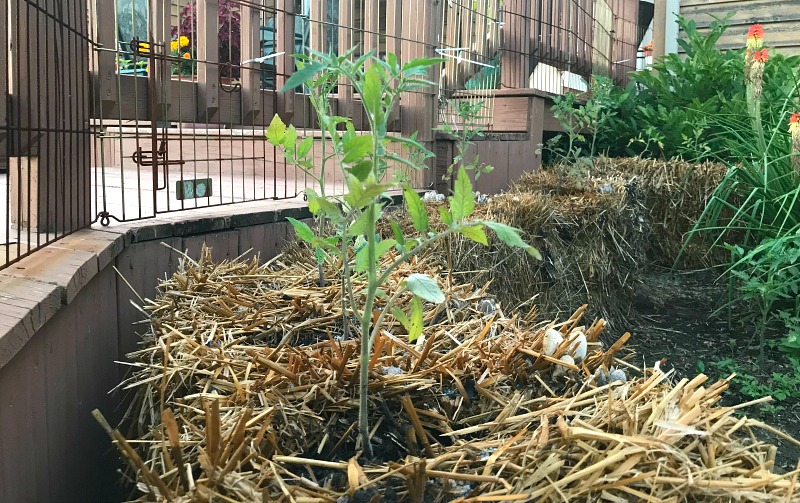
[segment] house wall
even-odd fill
[[[800,55],[800,0],[682,0],[680,4],[680,14],[696,22],[701,32],[705,32],[716,17],[722,17],[731,12],[735,12],[729,22],[731,26],[717,44],[720,49],[737,49],[744,46],[748,29],[752,23],[761,23],[764,27],[766,45],[785,55]]]

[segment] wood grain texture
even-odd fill
[[[764,25],[766,46],[774,48],[784,55],[800,55],[800,0],[785,0],[777,2],[769,0],[710,0],[706,1],[692,0],[681,2],[681,14],[696,23],[701,34],[707,32],[715,17],[725,17],[729,12],[733,14],[729,21],[729,27],[718,43],[719,49],[738,49],[744,46],[747,33],[751,24],[758,23]]]

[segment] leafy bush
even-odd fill
[[[678,41],[685,54],[666,54],[648,69],[632,73],[629,85],[624,89],[616,88],[611,93],[611,106],[615,107],[617,113],[605,122],[598,133],[598,151],[613,156],[634,156],[641,155],[664,158],[680,157],[689,161],[718,160],[730,163],[739,162],[738,153],[731,152],[728,148],[730,136],[719,131],[719,125],[732,120],[740,131],[753,131],[748,123],[744,49],[721,51],[716,48],[717,42],[727,29],[729,16],[712,23],[707,34],[701,34],[693,21],[680,17],[678,22],[686,37]],[[800,62],[799,57],[788,57],[773,54],[764,69],[764,84],[763,97],[765,103],[783,103],[787,85],[794,82]],[[772,107],[763,107],[765,128],[775,127],[780,119]]]

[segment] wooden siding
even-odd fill
[[[765,43],[784,55],[800,55],[800,0],[682,0],[680,14],[696,22],[701,32],[705,32],[716,17],[723,17],[731,12],[735,13],[729,22],[730,26],[717,45],[722,49],[737,49],[744,46],[749,26],[755,23],[762,23],[765,31]]]

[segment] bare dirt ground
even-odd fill
[[[718,275],[710,271],[689,272],[658,270],[647,275],[637,289],[633,304],[635,312],[631,319],[638,320],[630,329],[632,336],[629,345],[635,352],[632,362],[640,366],[645,363],[650,366],[662,358],[668,358],[664,368],[675,370],[675,379],[694,376],[702,370],[713,379],[728,377],[728,373],[718,369],[710,364],[725,359],[731,359],[749,368],[756,362],[758,352],[752,324],[734,320],[729,323],[726,309],[716,316],[713,312],[726,302],[728,294],[727,284],[723,281],[717,281]],[[765,407],[758,405],[744,409],[742,413],[768,423],[796,438],[800,437],[800,400],[795,396],[779,402],[771,402],[778,407]],[[764,435],[766,439],[778,446],[777,466],[784,470],[794,470],[800,458],[800,447],[782,439]],[[753,373],[760,383],[770,379],[773,372],[792,373],[785,355],[777,350],[767,349],[764,370]],[[742,380],[735,378],[723,401],[724,406],[753,400],[741,392]]]

